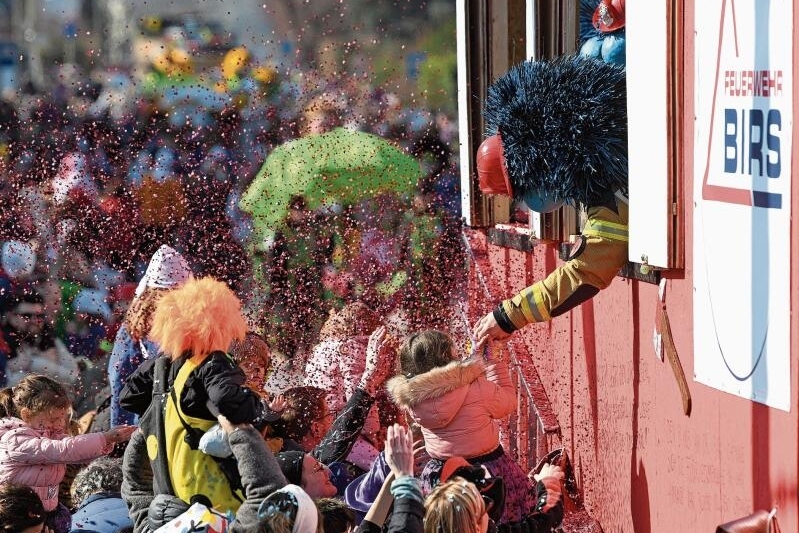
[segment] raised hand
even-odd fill
[[[380,326],[370,335],[367,347],[367,352],[365,369],[360,382],[360,387],[368,392],[373,394],[394,370],[395,363],[394,359],[396,355],[396,347],[393,338],[387,334],[385,326]]]
[[[511,335],[502,330],[498,324],[492,312],[490,312],[476,322],[472,332],[472,336],[474,344],[473,350],[476,351],[484,345],[488,340],[498,340],[505,339]]]
[[[276,395],[273,399],[269,401],[268,406],[270,410],[276,413],[280,413],[285,410],[288,405],[287,401],[285,399],[282,395]]]
[[[390,467],[392,472],[397,479],[404,476],[414,476],[414,452],[412,434],[410,430],[398,424],[395,424],[387,428],[387,435],[385,449],[386,462]]]

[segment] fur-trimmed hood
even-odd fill
[[[433,458],[444,459],[455,456],[476,457],[487,453],[497,448],[499,441],[499,429],[495,421],[505,417],[517,408],[515,387],[510,378],[507,364],[501,361],[484,365],[483,359],[470,359],[463,361],[454,361],[444,366],[410,378],[400,375],[389,380],[387,388],[393,399],[421,428],[427,452]]]
[[[443,367],[438,367],[424,373],[409,378],[402,375],[395,376],[387,382],[387,390],[397,405],[403,408],[413,408],[424,402],[439,398],[460,388],[465,388],[486,372],[481,359],[455,360]]]

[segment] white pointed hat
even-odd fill
[[[146,288],[165,288],[169,289],[179,287],[193,277],[191,270],[188,263],[182,255],[168,245],[162,245],[153,255],[146,271],[139,283],[135,292],[136,298],[142,295]]]

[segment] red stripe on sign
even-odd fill
[[[723,0],[719,20],[719,35],[714,89],[711,110],[706,161],[702,187],[702,198],[705,200],[752,206],[752,192],[748,190],[710,184],[708,182],[711,149],[713,137],[713,128],[719,83],[720,64],[724,34],[724,24],[727,0]],[[736,56],[738,56],[737,32],[735,19],[734,0],[729,0],[733,18],[733,36]]]

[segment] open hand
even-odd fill
[[[547,463],[545,463],[542,467],[540,471],[532,476],[535,481],[540,481],[544,478],[549,477],[554,477],[560,480],[564,480],[565,474],[560,466]]]
[[[394,359],[396,352],[395,344],[392,337],[387,334],[386,326],[380,326],[370,334],[367,346],[367,352],[365,369],[361,379],[361,387],[368,392],[373,393],[385,380],[394,371]]]
[[[137,426],[129,425],[122,425],[113,428],[103,433],[107,443],[117,443],[129,440],[134,431],[137,429]]]
[[[387,427],[387,435],[385,449],[385,458],[396,478],[414,475],[414,453],[412,435],[410,430],[398,424]]]
[[[277,395],[267,404],[270,410],[276,413],[281,413],[285,410],[288,405],[287,401],[285,399],[282,395]]]
[[[476,322],[472,332],[472,336],[474,344],[473,351],[476,351],[484,345],[488,340],[498,340],[505,339],[511,335],[500,328],[492,312],[490,312]]]

